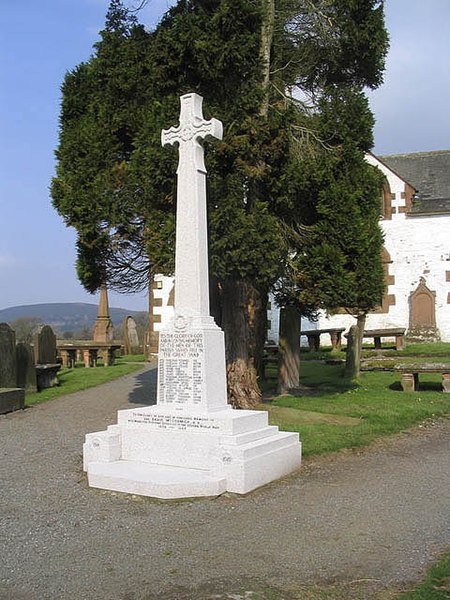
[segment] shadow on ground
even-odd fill
[[[130,404],[138,404],[150,406],[156,404],[157,368],[153,368],[137,375],[135,387],[129,395],[128,400]]]

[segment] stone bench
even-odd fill
[[[447,393],[450,393],[450,365],[436,364],[424,364],[420,365],[402,365],[395,368],[395,371],[401,371],[401,384],[404,391],[418,391],[419,387],[419,374],[428,373],[438,373],[442,374],[442,390]]]
[[[105,366],[113,366],[115,359],[115,352],[122,347],[119,343],[98,342],[86,341],[80,341],[67,342],[63,341],[57,341],[57,348],[63,367],[74,368],[78,357],[81,356],[85,367],[96,367],[98,359],[101,357]]]
[[[394,337],[395,339],[396,349],[399,350],[403,349],[404,345],[405,328],[392,328],[388,329],[365,330],[362,338],[374,338],[374,343],[375,349],[381,349],[381,339]]]
[[[323,334],[329,334],[331,339],[331,343],[333,350],[341,350],[341,344],[342,334],[345,330],[344,326],[343,328],[334,328],[303,331],[299,333],[302,336],[307,336],[309,349],[312,351],[319,351],[320,347],[320,336]]]

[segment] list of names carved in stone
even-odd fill
[[[204,377],[203,371],[204,341],[202,333],[181,333],[172,332],[160,334],[159,347],[159,355],[158,392],[159,402],[172,405],[187,404],[197,405],[201,403]]]

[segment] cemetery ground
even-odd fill
[[[63,368],[58,374],[58,379],[59,385],[56,387],[48,388],[38,392],[26,395],[25,402],[26,408],[56,398],[60,396],[91,388],[127,375],[141,369],[144,359],[144,355],[128,355],[122,357],[116,358],[115,364],[107,368],[103,368],[101,363],[95,368],[86,369],[82,367],[82,363],[78,363],[77,368]]]
[[[439,375],[425,375],[419,392],[402,392],[398,372],[364,372],[359,387],[341,378],[342,364],[326,364],[316,359],[343,358],[339,354],[326,351],[318,355],[302,353],[301,372],[302,396],[274,397],[275,372],[272,366],[264,383],[265,401],[272,422],[286,429],[301,431],[305,459],[301,471],[244,496],[225,494],[217,498],[168,502],[88,488],[81,466],[81,446],[86,432],[99,430],[115,422],[117,409],[154,402],[156,377],[153,366],[123,364],[112,368],[72,369],[77,377],[86,378],[132,365],[139,371],[82,391],[74,391],[66,379],[56,391],[61,397],[0,418],[1,477],[0,512],[0,600],[19,600],[81,598],[129,600],[203,600],[276,600],[363,599],[442,600],[449,597],[450,558],[444,555],[449,543],[450,429],[450,395],[440,391]],[[403,361],[448,361],[449,345],[408,347],[402,352],[383,350]],[[400,597],[398,593],[425,575],[426,569],[441,556],[445,556],[416,591]],[[378,356],[367,349],[366,358],[376,361]]]

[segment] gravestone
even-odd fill
[[[43,325],[33,337],[34,355],[36,364],[55,364],[57,361],[57,354],[56,337],[52,329],[49,325]]]
[[[17,387],[16,356],[16,347],[15,333],[7,323],[0,323],[0,387],[5,388],[13,388]]]
[[[34,354],[36,366],[37,385],[38,391],[52,387],[58,386],[57,372],[61,369],[61,365],[57,363],[57,352],[56,337],[52,329],[49,325],[44,325],[33,337]]]
[[[37,386],[36,369],[34,359],[34,354],[32,346],[26,343],[18,343],[16,346],[17,381],[17,387],[24,388],[26,393],[33,393],[37,391]]]
[[[124,318],[123,323],[124,348],[125,354],[138,354],[141,348],[138,335],[136,322],[132,316],[128,316]]]
[[[25,390],[18,387],[17,382],[16,350],[15,333],[7,323],[0,323],[0,414],[2,414],[24,408],[24,402]]]
[[[159,334],[157,406],[118,411],[118,423],[101,432],[87,434],[84,446],[84,464],[90,486],[100,488],[164,498],[174,498],[217,495],[226,491],[244,493],[289,473],[301,465],[301,446],[298,433],[280,432],[277,427],[269,426],[267,411],[233,410],[227,401],[224,335],[209,313],[209,297],[206,208],[206,173],[202,140],[210,137],[222,139],[222,125],[215,119],[204,121],[201,110],[202,98],[196,94],[181,96],[180,126],[162,131],[162,144],[179,144],[175,277],[176,290],[173,321]]]

